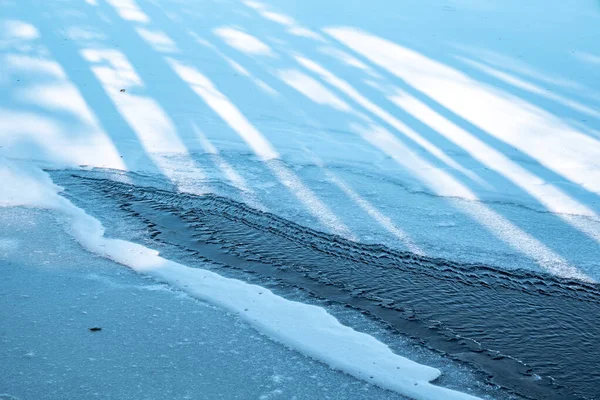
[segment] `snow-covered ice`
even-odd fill
[[[252,1],[104,0],[25,1],[1,0],[0,9],[0,203],[4,217],[29,214],[18,207],[42,208],[63,221],[61,225],[82,247],[78,260],[88,251],[124,265],[237,315],[220,322],[234,324],[238,317],[271,338],[345,373],[413,398],[471,398],[466,394],[430,384],[441,372],[393,353],[383,342],[345,326],[319,307],[289,301],[265,289],[163,258],[156,250],[125,240],[104,237],[100,222],[65,199],[43,168],[107,168],[160,177],[182,192],[231,194],[252,207],[278,215],[302,225],[353,240],[465,263],[479,263],[509,270],[518,268],[591,283],[600,280],[600,81],[597,74],[600,55],[600,5],[592,1],[570,4],[557,0],[528,2],[447,0],[387,2]],[[25,246],[45,254],[51,250],[35,235],[18,237],[5,230],[0,249],[20,269],[17,250]],[[85,271],[57,279],[55,284],[91,285]],[[21,269],[10,283],[13,295],[28,287]],[[142,279],[128,274],[127,284],[139,291]],[[328,372],[327,385],[350,378]],[[154,292],[144,291],[144,302],[156,301]],[[208,318],[217,318],[211,308],[198,308]],[[62,266],[81,262],[68,259]],[[124,288],[117,296],[130,296]]]
[[[18,208],[0,211],[0,275],[2,279],[0,317],[3,322],[0,336],[3,362],[0,367],[2,393],[21,399],[54,399],[77,398],[127,399],[138,398],[156,399],[277,398],[332,398],[341,399],[367,397],[394,399],[402,397],[354,379],[273,342],[234,315],[199,302],[167,285],[148,280],[119,265],[86,252],[69,236],[65,235],[60,216],[38,210]],[[98,326],[102,331],[89,331]]]

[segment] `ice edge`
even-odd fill
[[[4,162],[0,163],[0,173],[6,186],[18,189],[4,192],[0,197],[0,206],[25,206],[46,208],[59,212],[68,218],[71,232],[75,238],[86,250],[110,259],[179,289],[198,299],[220,306],[238,315],[245,321],[272,339],[326,364],[333,368],[370,383],[415,399],[448,400],[476,399],[478,397],[430,384],[441,375],[438,369],[420,364],[393,353],[389,347],[371,336],[354,330],[341,324],[337,319],[320,307],[288,300],[276,295],[266,288],[221,276],[208,270],[193,268],[162,258],[158,252],[137,244],[117,239],[104,238],[104,227],[99,221],[58,194],[63,189],[53,183],[48,175],[39,168]],[[19,191],[18,187],[34,187],[35,191]]]

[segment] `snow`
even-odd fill
[[[254,55],[260,55],[273,56],[271,48],[261,41],[251,35],[231,27],[222,27],[214,30],[214,33],[220,37],[231,46],[247,54]]]
[[[352,28],[329,28],[325,30],[332,36],[405,81],[410,82],[417,89],[457,114],[466,116],[467,121],[529,155],[546,167],[596,193],[600,188],[596,163],[600,156],[600,150],[597,141],[573,129],[552,115],[521,100],[515,96],[507,95],[481,84],[464,74],[425,57],[411,50]],[[559,203],[553,211],[561,211],[567,213],[576,213],[580,210],[565,207]],[[569,162],[557,162],[562,158],[566,158]]]
[[[399,395],[362,382],[274,342],[220,307],[211,306],[165,284],[160,284],[106,259],[86,252],[72,237],[65,235],[60,216],[43,210],[27,208],[2,208],[0,212],[0,276],[2,280],[0,318],[3,322],[0,336],[2,352],[0,397],[10,399],[42,399],[89,398],[117,399],[138,398],[152,399],[247,398],[320,398],[341,399],[366,397],[386,399],[403,399]],[[99,327],[102,331],[90,332],[91,327]]]
[[[288,301],[265,289],[165,260],[155,251],[133,243],[104,237],[101,224],[66,200],[42,168],[107,168],[157,175],[176,185],[179,190],[200,194],[215,191],[215,181],[231,184],[249,205],[352,240],[372,242],[457,261],[486,263],[505,268],[526,268],[590,282],[600,280],[600,111],[600,89],[598,80],[600,12],[596,4],[583,2],[575,6],[556,0],[543,2],[438,0],[430,1],[324,3],[312,0],[181,2],[173,0],[66,0],[62,2],[0,2],[0,206],[5,207],[40,207],[59,214],[82,247],[232,312],[272,338],[351,375],[415,398],[470,398],[465,394],[429,384],[440,372],[392,353],[383,343],[340,324],[320,308]],[[19,243],[9,236],[0,240],[0,251],[11,251]]]
[[[436,399],[442,397],[449,399],[475,399],[476,397],[429,384],[440,375],[440,370],[419,364],[393,353],[388,347],[371,336],[356,331],[341,324],[323,309],[319,307],[287,300],[262,287],[223,277],[207,270],[192,268],[160,257],[158,252],[134,243],[103,237],[104,230],[99,222],[58,194],[58,189],[40,169],[21,167],[5,160],[1,171],[3,183],[12,189],[1,193],[0,205],[49,208],[61,214],[69,221],[71,233],[84,249],[112,260],[181,290],[196,298],[214,304],[238,315],[245,321],[273,339],[310,357],[324,362],[335,369],[390,390],[418,399]],[[30,193],[29,186],[34,190]]]
[[[348,111],[350,110],[349,106],[317,81],[305,74],[296,70],[284,70],[279,73],[280,79],[316,103],[329,106],[342,111]]]

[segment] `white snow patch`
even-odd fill
[[[312,39],[325,42],[325,39],[317,33],[300,25],[291,17],[282,13],[269,10],[268,7],[263,4],[251,1],[245,1],[244,4],[258,12],[262,17],[266,19],[287,27],[287,32],[293,35]]]
[[[319,75],[325,81],[347,95],[365,109],[374,115],[380,118],[396,129],[400,133],[408,137],[420,145],[441,161],[450,167],[455,169],[470,177],[476,181],[481,182],[481,180],[477,175],[463,167],[451,158],[443,151],[438,147],[426,139],[420,134],[374,103],[361,94],[347,82],[337,77],[327,70],[313,61],[301,56],[295,56],[296,61],[309,70]],[[298,83],[298,90],[303,87],[305,91],[309,85]],[[349,107],[347,109],[343,111],[349,111]]]
[[[156,51],[163,52],[174,53],[178,52],[175,42],[162,32],[158,31],[155,31],[140,27],[137,27],[136,30],[140,36],[150,44]]]
[[[408,48],[354,28],[346,27],[333,27],[324,29],[327,33],[342,43],[414,87],[456,114],[498,139],[510,145],[534,159],[547,168],[594,193],[600,194],[600,142],[575,129],[550,113],[529,103],[518,97],[474,80],[463,72],[440,63]]]
[[[468,65],[469,65],[508,84],[518,88],[544,97],[577,111],[595,118],[600,119],[600,112],[592,108],[580,103],[556,94],[549,90],[540,87],[510,74],[488,66],[482,63],[458,56],[455,57]]]
[[[133,21],[143,23],[150,23],[150,18],[146,14],[141,11],[139,7],[134,0],[106,0],[109,4],[115,8],[120,16],[124,19],[129,21]]]
[[[588,207],[580,203],[553,185],[544,181],[501,153],[474,136],[437,113],[427,105],[400,89],[396,89],[396,94],[388,97],[391,101],[409,113],[434,129],[439,133],[465,150],[473,157],[491,169],[498,172],[536,199],[549,210],[556,213],[560,217],[600,243],[600,232],[588,226],[582,222],[562,213],[581,215],[598,218],[597,214]]]
[[[187,149],[177,134],[176,129],[172,121],[156,100],[140,94],[136,94],[136,90],[142,89],[145,85],[124,54],[116,50],[105,49],[101,50],[91,49],[84,49],[81,54],[91,65],[92,70],[119,111],[138,136],[140,142],[150,156],[156,153],[172,153],[187,154]],[[160,165],[162,161],[154,155],[155,162]]]
[[[289,33],[296,36],[303,37],[319,41],[321,41],[325,42],[325,40],[322,36],[315,32],[307,28],[299,26],[293,26],[288,29]]]
[[[247,119],[214,85],[209,79],[193,67],[184,64],[174,59],[170,58],[168,60],[175,72],[181,77],[183,81],[187,82],[196,93],[225,121],[237,131],[259,157],[264,160],[278,158],[279,155],[269,142],[262,135]]]
[[[271,48],[266,44],[255,37],[247,33],[231,27],[223,27],[213,30],[213,33],[218,36],[230,46],[245,54],[252,55],[275,56]]]
[[[262,11],[261,14],[263,17],[277,23],[288,26],[292,25],[296,24],[295,23],[294,19],[288,16],[276,12],[268,11]]]
[[[66,28],[66,37],[72,40],[79,41],[106,40],[106,35],[93,29],[89,27],[82,27],[74,26]]]
[[[3,40],[33,40],[39,38],[39,33],[37,29],[32,25],[23,21],[17,20],[5,20],[0,23],[0,34]]]
[[[306,96],[317,104],[328,105],[336,109],[343,111],[349,111],[350,107],[342,100],[320,83],[306,74],[294,69],[290,69],[286,70],[283,70],[278,73],[279,78],[287,84]]]
[[[259,10],[266,9],[266,6],[262,3],[255,1],[243,1],[243,3],[247,6],[256,10]]]
[[[380,75],[375,72],[368,66],[364,63],[348,53],[331,46],[323,46],[318,49],[320,53],[330,56],[337,59],[341,62],[347,65],[358,69],[366,72],[370,75],[374,77],[380,78]]]
[[[25,55],[7,53],[3,58],[3,62],[0,66],[4,74],[15,73],[27,73],[45,75],[52,78],[66,80],[67,77],[64,71],[58,63],[44,58]]]

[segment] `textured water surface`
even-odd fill
[[[415,338],[424,346],[471,366],[489,381],[510,391],[533,399],[598,399],[600,347],[595,341],[600,335],[600,287],[594,284],[562,279],[540,273],[518,269],[508,271],[487,265],[463,264],[391,249],[385,246],[360,244],[302,226],[272,214],[259,211],[227,198],[211,194],[199,196],[177,192],[164,185],[134,185],[105,178],[98,174],[61,172],[52,174],[57,183],[67,188],[66,195],[77,203],[102,200],[101,219],[105,224],[108,215],[141,226],[138,240],[151,241],[163,247],[175,247],[191,256],[241,270],[282,285],[303,289],[318,298],[356,309],[391,327],[399,334]]]

